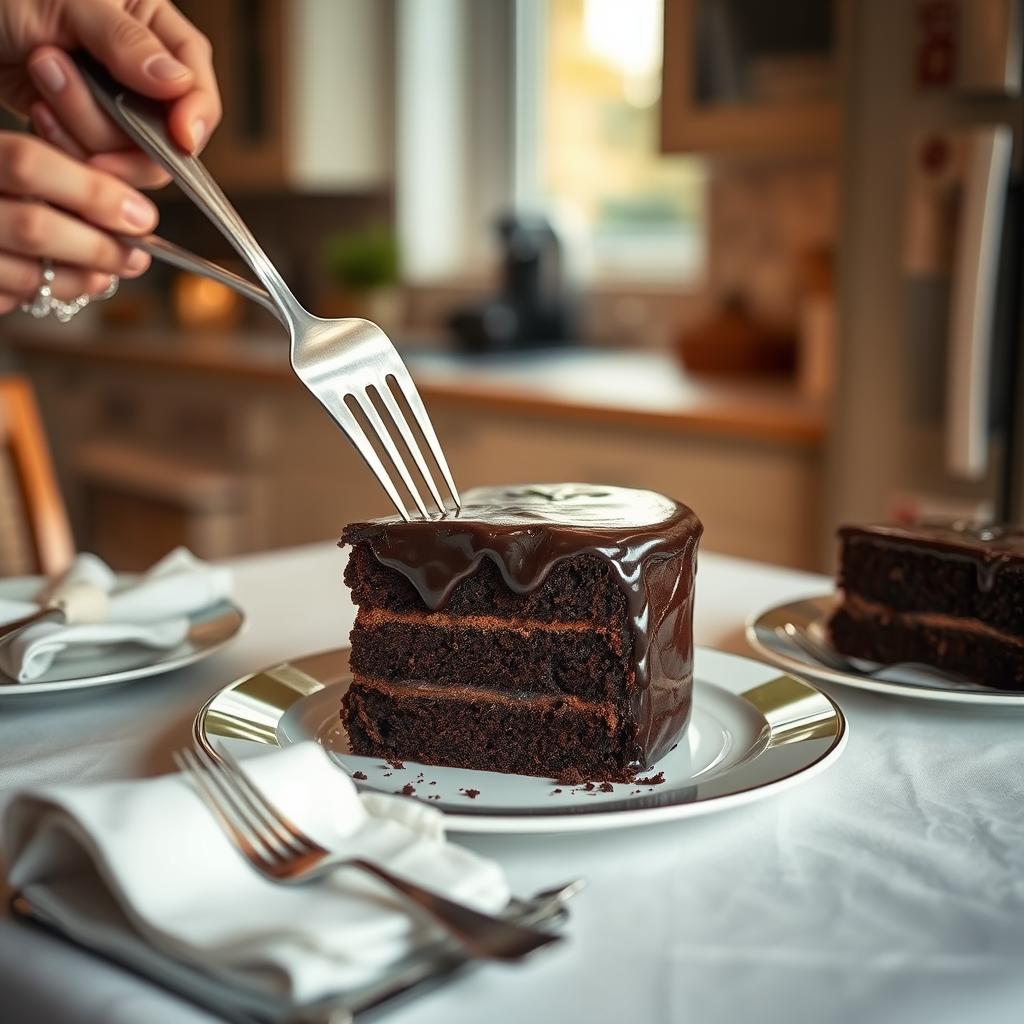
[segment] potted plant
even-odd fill
[[[334,317],[359,317],[371,320],[387,332],[396,328],[400,317],[399,270],[399,256],[397,240],[390,228],[372,227],[367,229],[330,236],[324,244],[324,265],[335,288],[325,301],[324,315]]]

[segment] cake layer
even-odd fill
[[[470,679],[479,688],[575,696],[588,700],[624,700],[631,673],[629,661],[632,638],[583,623],[547,623],[536,620],[500,619],[490,616],[457,616],[443,612],[432,613],[418,612],[401,613],[361,609],[351,636],[353,672],[396,683],[405,680],[457,684]]]
[[[961,619],[935,613],[899,612],[853,599],[839,608],[830,621],[829,627],[832,643],[842,653],[883,663],[917,662],[959,673],[983,685],[1006,690],[1024,690],[1024,639],[1000,633],[977,620]]]
[[[555,563],[542,585],[529,593],[517,594],[506,585],[497,566],[485,558],[475,573],[457,585],[445,602],[445,611],[452,615],[478,614],[483,610],[492,615],[506,617],[512,616],[543,621],[585,621],[603,624],[616,623],[625,628],[627,612],[626,599],[606,563],[593,555],[581,555]],[[345,572],[345,581],[352,591],[353,601],[362,608],[383,608],[400,612],[425,610],[425,604],[411,581],[403,573],[381,563],[375,556],[370,543],[353,540],[347,532],[342,540],[354,544]]]
[[[964,619],[975,619],[1003,632],[1024,634],[1024,556],[1009,548],[990,547],[950,529],[924,528],[917,534],[894,528],[866,528],[846,527],[839,532],[842,545],[839,586],[843,591],[901,612],[931,612]]]
[[[560,697],[509,698],[486,690],[453,687],[397,686],[357,676],[351,684],[341,707],[353,754],[480,770],[552,777],[575,771],[587,779],[615,781],[633,777],[622,765],[629,763],[630,729],[610,705]]]

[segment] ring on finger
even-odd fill
[[[118,291],[119,283],[118,275],[111,275],[109,284],[103,292],[95,296],[83,294],[67,303],[52,294],[52,287],[55,277],[52,262],[45,258],[42,262],[42,281],[34,297],[29,301],[21,303],[21,309],[37,319],[44,318],[52,313],[60,323],[67,323],[93,301],[102,301],[110,298]]]
[[[42,259],[41,283],[32,299],[21,304],[21,309],[35,318],[40,319],[49,315],[53,307],[55,300],[52,294],[52,286],[55,276],[51,260]]]

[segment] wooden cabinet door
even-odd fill
[[[210,38],[224,109],[223,121],[204,152],[203,161],[218,180],[228,189],[282,187],[286,182],[288,172],[284,122],[285,98],[285,38],[287,27],[283,0],[219,0],[215,4],[200,0],[179,0],[179,8]]]
[[[839,81],[844,12],[843,0],[787,0],[775,0],[665,0],[661,110],[661,147],[664,152],[714,154],[782,154],[835,148],[839,140]],[[820,21],[820,35],[831,38],[821,49],[819,73],[825,80],[831,74],[831,91],[827,86],[816,91],[813,81],[815,52],[798,52],[814,31],[801,25],[800,6],[807,4],[806,11]],[[782,20],[788,12],[795,35],[787,57],[785,40],[774,38],[773,20]],[[725,87],[720,95],[703,96],[707,83],[700,77],[710,62]],[[758,53],[743,34],[756,35],[758,23],[765,27],[765,18],[769,29],[764,51]],[[772,97],[730,95],[729,84],[738,92],[758,93],[758,80]]]

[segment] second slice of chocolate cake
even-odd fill
[[[840,528],[840,602],[829,622],[830,640],[844,654],[882,663],[917,662],[959,673],[979,683],[1001,689],[1024,691],[1024,529],[1010,526],[984,526],[961,522],[913,526],[847,526]]]
[[[692,688],[692,610],[697,547],[703,528],[690,508],[651,492],[575,484],[476,489],[466,494],[461,514],[443,520],[406,522],[393,518],[347,526],[341,542],[353,546],[345,575],[359,610],[351,638],[353,680],[343,702],[342,714],[353,753],[433,764],[554,777],[575,774],[591,779],[624,779],[656,762],[679,738],[689,718]]]

